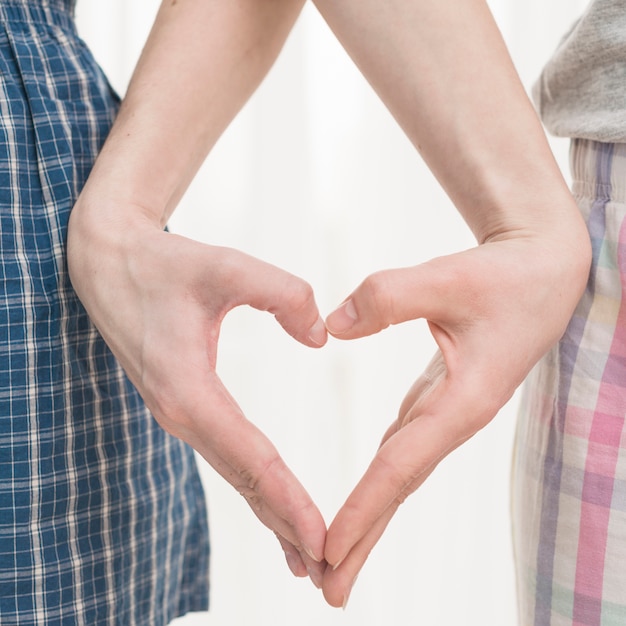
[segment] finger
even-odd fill
[[[227,480],[245,499],[257,517],[278,536],[299,555],[308,573],[317,584],[321,583],[326,526],[320,512],[305,489],[286,465],[274,446],[260,430],[245,418],[240,408],[215,374],[199,388],[192,388],[187,385],[180,387],[182,398],[179,405],[184,416],[179,417],[178,434],[201,454],[221,476]],[[298,565],[295,571],[302,575]]]
[[[325,557],[330,566],[337,567],[370,530],[390,507],[394,509],[408,496],[409,490],[429,467],[445,455],[445,451],[434,450],[435,445],[440,448],[441,444],[430,441],[428,453],[416,454],[416,443],[427,438],[429,434],[423,424],[412,422],[386,442],[380,449],[364,475],[337,514],[329,528],[326,540]]]
[[[394,501],[373,521],[371,525],[351,548],[344,558],[335,566],[328,565],[324,575],[322,587],[325,599],[332,606],[345,608],[357,578],[367,559],[406,496]],[[406,489],[406,495],[416,491],[426,480],[435,469],[439,461],[437,461],[423,471]],[[332,540],[336,527],[334,521],[329,530],[329,536]],[[342,513],[342,508],[337,517]]]
[[[310,557],[306,552],[300,551],[292,544],[276,533],[276,536],[283,549],[288,566],[292,573],[298,577],[304,577],[309,576],[314,585],[319,589],[322,587],[324,573],[326,569],[326,565],[325,561],[318,562]]]
[[[464,265],[455,254],[412,267],[381,271],[367,277],[355,291],[334,311],[326,318],[326,325],[329,332],[338,338],[350,339],[373,334],[391,325],[419,318],[439,320],[448,318],[459,313],[458,307],[454,306],[459,299],[459,285],[468,285],[469,281],[464,280]]]
[[[343,560],[336,567],[327,566],[324,576],[322,587],[325,599],[332,606],[345,608],[360,571],[363,567],[373,549],[383,534],[389,523],[397,511],[400,505],[400,501],[395,501],[374,521],[372,525],[356,544],[352,548]],[[433,463],[430,467],[423,471],[421,475],[414,481],[408,490],[409,493],[417,490],[436,468],[437,463]]]
[[[276,533],[276,536],[284,552],[286,561],[289,568],[294,575],[298,577],[304,577],[308,574],[307,569],[300,554],[294,546],[283,538],[280,534]]]
[[[212,430],[212,446],[218,450],[220,470],[246,500],[258,517],[283,538],[297,548],[304,561],[322,562],[326,528],[321,514],[304,488],[284,462],[275,447],[257,427],[247,420],[234,400],[216,377],[213,386],[213,397],[220,396],[223,400]],[[229,406],[231,415],[226,414]]]
[[[243,495],[255,513],[263,523],[293,545],[311,568],[313,562],[322,562],[326,528],[323,518],[307,492],[286,465],[271,442],[259,429],[246,419],[240,407],[224,386],[212,367],[210,350],[202,349],[197,338],[210,334],[203,322],[190,316],[179,339],[171,345],[148,343],[144,357],[151,369],[139,383],[146,383],[152,391],[145,400],[162,427],[188,443],[202,455],[216,471]]]
[[[277,454],[267,467],[258,470],[252,469],[250,465],[240,472],[241,480],[234,486],[246,500],[260,520],[296,548],[307,568],[312,568],[321,573],[322,569],[317,566],[323,561],[326,527],[321,514],[304,488]],[[259,471],[258,477],[252,477],[255,471]]]
[[[359,573],[367,559],[371,551],[378,541],[398,508],[398,505],[388,507],[386,511],[377,519],[367,533],[353,547],[349,553],[337,567],[328,566],[324,574],[322,588],[325,599],[332,606],[345,608]]]
[[[232,284],[237,293],[235,304],[247,304],[259,310],[271,312],[287,333],[305,345],[312,347],[320,347],[328,341],[326,327],[320,315],[311,286],[305,281],[277,267],[234,250],[229,253],[235,258],[231,261],[232,267]]]
[[[423,471],[405,490],[405,496],[392,502],[373,522],[358,541],[352,546],[346,556],[334,567],[329,564],[326,568],[322,586],[325,599],[332,606],[345,608],[357,578],[367,559],[406,496],[415,491],[424,483],[435,469],[441,459],[438,459]],[[332,539],[336,527],[334,521],[329,530],[328,536]],[[464,440],[461,440],[455,447],[462,444]]]
[[[422,406],[415,409],[417,414],[408,416],[406,425],[393,435],[382,445],[365,473],[330,526],[326,539],[325,556],[328,563],[333,567],[342,562],[353,548],[369,531],[388,508],[398,505],[421,484],[431,470],[451,451],[474,433],[474,420],[468,417],[474,408],[465,402],[466,396],[461,389],[445,380],[434,389]]]
[[[275,450],[270,452],[266,458],[246,461],[246,467],[242,469],[237,460],[228,459],[228,467],[233,469],[235,478],[230,482],[245,499],[259,520],[273,531],[279,539],[291,570],[297,576],[309,576],[316,587],[320,588],[325,567],[323,554],[326,532],[326,525],[319,511],[308,494]],[[221,463],[226,456],[223,451],[219,454]],[[254,433],[254,439],[258,440],[258,435]]]
[[[391,436],[397,432],[423,410],[424,404],[428,402],[430,393],[443,383],[448,371],[443,355],[441,351],[437,351],[426,368],[424,372],[413,384],[407,393],[400,407],[398,414],[398,419],[390,427],[385,434],[381,442],[381,445]]]
[[[397,433],[420,412],[415,407],[421,405],[427,400],[428,396],[434,387],[441,382],[441,377],[445,375],[445,368],[439,376],[430,370],[430,366],[415,382],[409,390],[401,405],[397,418],[389,427],[384,434],[379,445],[379,449],[386,441]],[[443,358],[440,362],[443,363]]]

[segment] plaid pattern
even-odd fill
[[[68,215],[117,110],[118,100],[77,34],[72,20],[73,0],[0,0],[0,595],[1,625],[161,625],[188,611],[206,609],[208,589],[208,541],[205,504],[192,450],[160,429],[91,324],[71,288],[65,268],[64,245]]]
[[[514,539],[522,626],[623,626],[626,622],[626,431],[624,427],[626,404],[626,144],[605,144],[575,139],[571,153],[575,197],[586,218],[593,246],[593,264],[587,289],[562,340],[531,374],[522,400],[514,460],[513,491]]]

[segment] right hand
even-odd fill
[[[290,335],[309,347],[320,347],[328,338],[309,284],[278,268],[231,249],[206,245],[166,232],[136,212],[134,220],[96,222],[78,205],[72,213],[68,237],[68,261],[71,280],[89,315],[159,423],[168,432],[192,445],[246,500],[260,520],[275,533],[285,553],[289,567],[296,576],[309,576],[319,588],[324,570],[325,522],[316,506],[265,435],[248,420],[216,374],[216,356],[221,321],[230,309],[245,304],[272,313]]]
[[[558,229],[515,230],[474,248],[411,267],[381,271],[368,277],[327,320],[327,328],[340,339],[354,339],[376,333],[389,326],[424,317],[439,348],[438,352],[407,394],[394,421],[384,435],[374,459],[330,525],[324,552],[329,565],[323,581],[324,596],[332,606],[345,606],[355,578],[401,503],[421,486],[442,459],[486,425],[506,403],[533,366],[562,336],[585,286],[588,275],[591,249],[588,236],[578,219],[563,220]]]

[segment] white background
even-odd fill
[[[474,244],[470,233],[415,152],[323,23],[313,6],[306,7],[274,69],[213,151],[172,220],[172,229],[205,242],[236,247],[299,275],[313,285],[323,315],[331,311],[366,275],[378,269],[415,264]],[[343,626],[424,624],[430,626],[515,624],[515,597],[510,535],[508,478],[516,408],[515,398],[489,427],[443,462],[426,484],[404,504],[362,571],[346,611],[328,608],[310,582],[291,577],[274,536],[260,525],[243,500],[201,461],[201,469],[208,495],[213,550],[211,612],[182,618],[176,626],[312,625]],[[403,396],[431,356],[434,347],[423,322],[410,323],[352,343],[331,342],[318,352],[293,342],[268,315],[241,308],[228,315],[222,331],[218,371],[251,420],[270,436],[320,507],[328,523],[366,467]],[[116,88],[123,93],[159,3],[155,0],[78,0],[79,27]],[[583,0],[492,0],[491,5],[525,84],[529,87],[565,29],[585,6]],[[566,166],[566,142],[553,143],[559,159]]]

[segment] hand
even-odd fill
[[[92,319],[161,426],[196,449],[246,500],[260,520],[277,535],[294,575],[309,576],[320,587],[324,567],[323,556],[326,526],[317,508],[266,437],[244,415],[215,372],[220,323],[227,312],[242,303],[272,313],[289,334],[307,346],[320,347],[328,339],[310,288],[305,282],[277,268],[234,250],[205,245],[163,231],[147,219],[92,221],[78,204],[72,213],[68,241],[68,261],[72,283]]]
[[[327,320],[328,331],[340,338],[351,339],[375,333],[391,324],[422,317],[426,318],[439,349],[423,375],[417,380],[402,403],[397,420],[387,430],[375,458],[329,527],[325,550],[328,565],[322,586],[327,602],[336,607],[346,604],[354,579],[400,504],[422,484],[443,458],[489,422],[509,398],[539,358],[559,339],[582,292],[588,271],[589,245],[584,239],[578,248],[557,232],[552,241],[544,236],[532,235],[491,241],[465,252],[433,260],[417,267],[380,272],[371,276]]]

